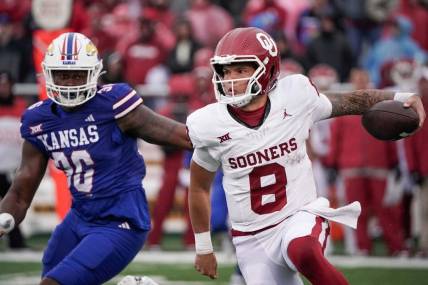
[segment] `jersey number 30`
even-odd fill
[[[53,158],[55,162],[56,167],[62,170],[66,173],[68,180],[69,187],[74,186],[77,191],[82,192],[88,193],[91,191],[94,171],[93,167],[94,163],[88,152],[85,150],[78,150],[72,152],[70,157],[68,157],[62,152],[56,152],[52,153]]]
[[[287,204],[286,189],[287,179],[284,167],[275,162],[270,164],[256,167],[249,174],[251,202],[251,207],[254,212],[258,214],[269,214],[280,210]],[[262,178],[274,175],[275,182],[266,186],[262,186]],[[274,201],[263,201],[263,196],[267,200],[274,195]]]

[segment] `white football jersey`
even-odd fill
[[[280,80],[277,86],[269,95],[270,109],[262,125],[257,128],[249,128],[232,117],[224,104],[214,103],[197,110],[188,117],[187,124],[190,138],[195,148],[193,159],[197,164],[209,171],[215,172],[220,165],[224,173],[223,182],[231,221],[233,229],[246,232],[258,230],[280,222],[298,210],[304,205],[316,199],[317,195],[310,161],[307,155],[305,142],[308,137],[310,128],[316,120],[327,117],[331,112],[331,103],[324,95],[320,95],[306,77],[302,75],[291,75]]]

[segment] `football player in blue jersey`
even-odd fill
[[[146,172],[145,163],[137,148],[137,137],[156,144],[167,144],[190,149],[191,145],[184,125],[159,115],[143,105],[141,97],[128,84],[114,84],[96,86],[103,67],[96,48],[86,36],[76,33],[64,33],[54,40],[47,49],[42,65],[49,99],[37,103],[29,107],[22,117],[21,134],[24,139],[21,164],[10,189],[0,204],[0,236],[8,232],[23,220],[46,169],[48,160],[52,159],[57,167],[66,174],[73,199],[71,209],[61,224],[57,226],[51,237],[44,253],[41,285],[61,284],[65,285],[102,284],[123,270],[143,246],[150,228],[149,210],[142,182]]]

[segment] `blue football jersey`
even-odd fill
[[[116,121],[127,114],[143,102],[140,97],[128,84],[110,84],[98,87],[97,93],[94,97],[71,112],[66,111],[49,99],[37,103],[29,107],[22,117],[21,134],[23,138],[31,143],[55,162],[56,167],[66,174],[73,199],[72,207],[78,215],[88,221],[100,222],[119,221],[125,220],[142,229],[149,229],[150,223],[147,203],[142,184],[145,173],[145,164],[142,156],[138,151],[136,138],[128,136],[121,131]]]

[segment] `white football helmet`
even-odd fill
[[[43,72],[46,82],[47,95],[53,101],[60,105],[68,107],[72,107],[80,105],[92,98],[96,94],[97,88],[97,82],[103,67],[102,61],[98,58],[98,50],[91,40],[82,34],[78,33],[64,33],[52,41],[47,50],[42,64]],[[59,85],[54,82],[53,72],[60,71],[69,71],[73,70],[80,71],[87,71],[87,78],[85,84],[74,86],[67,86]]]

